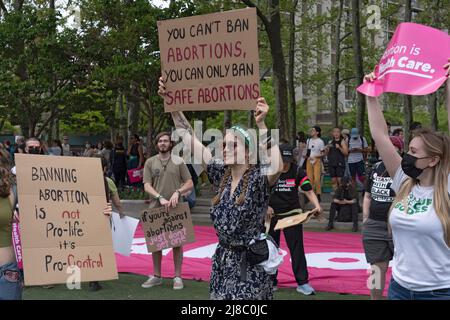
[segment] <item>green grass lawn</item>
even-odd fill
[[[172,289],[172,279],[164,279],[163,285],[155,288],[145,289],[141,288],[141,283],[146,280],[146,276],[120,273],[119,280],[113,281],[101,282],[103,289],[96,292],[89,292],[87,283],[83,283],[80,290],[68,290],[65,285],[58,285],[50,289],[45,289],[41,287],[29,287],[25,288],[23,296],[24,300],[130,300],[205,300],[209,299],[209,283],[205,282],[184,280],[185,288],[177,291]],[[368,300],[369,296],[348,295],[344,295],[332,293],[319,292],[315,295],[306,297],[296,292],[294,288],[280,289],[275,293],[275,299],[280,300]]]
[[[97,292],[90,292],[88,289],[88,283],[83,283],[80,290],[68,290],[65,285],[58,285],[50,289],[45,289],[41,287],[26,287],[23,296],[24,300],[131,300],[205,300],[209,299],[209,282],[188,280],[184,280],[185,289],[176,291],[172,289],[172,279],[164,279],[163,285],[155,288],[144,289],[140,286],[147,278],[141,275],[119,273],[119,280],[111,281],[101,282],[103,289]],[[275,292],[274,297],[277,300],[369,300],[369,296],[342,294],[323,292],[318,292],[313,296],[305,296],[296,292],[295,288],[282,288]],[[306,231],[324,232],[323,229],[312,228]],[[333,230],[327,232],[335,232],[350,233],[350,231],[341,231]],[[210,223],[197,223],[196,225],[210,226]]]

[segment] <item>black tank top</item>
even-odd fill
[[[333,139],[330,144],[331,146],[329,150],[328,157],[328,162],[329,166],[345,166],[345,157],[343,153],[338,149],[337,150],[336,145],[338,145],[342,146],[342,142],[343,140],[341,139],[337,141]]]
[[[138,144],[134,144],[131,146],[130,155],[131,156],[137,156],[138,158],[139,154],[139,149],[138,151],[139,146]]]

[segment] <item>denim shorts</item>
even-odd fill
[[[349,163],[349,169],[351,177],[356,177],[357,174],[358,176],[359,177],[365,177],[366,173],[365,165],[364,161],[359,161],[361,162],[353,163]]]
[[[443,289],[437,290],[420,292],[416,291],[409,290],[405,288],[400,285],[392,278],[390,284],[388,292],[388,299],[391,300],[450,300],[450,288]]]
[[[22,300],[23,280],[23,275],[22,271],[18,268],[16,262],[10,263],[0,266],[0,300]]]

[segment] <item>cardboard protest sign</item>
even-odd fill
[[[141,220],[147,244],[148,252],[160,251],[164,249],[182,246],[187,243],[195,242],[194,230],[190,210],[187,203],[181,203],[175,208],[170,208],[169,212],[167,213],[164,207],[161,207],[145,210],[141,213]]]
[[[370,96],[378,96],[385,92],[393,92],[411,95],[426,95],[434,92],[445,82],[447,78],[445,74],[446,70],[443,68],[450,56],[450,36],[446,33],[436,29],[422,25],[413,23],[401,23],[397,28],[382,57],[379,63],[376,67],[375,72],[377,79],[370,83],[364,83],[356,89],[361,93]]]
[[[310,211],[291,216],[278,220],[278,221],[274,229],[274,230],[278,230],[287,228],[295,225],[307,223],[310,219],[316,212],[316,210],[311,210],[313,211]]]
[[[113,212],[111,217],[112,235],[114,251],[122,255],[126,256],[130,256],[132,244],[134,236],[139,220],[137,219],[125,216],[121,219],[119,213]]]
[[[259,59],[257,33],[257,17],[255,7],[237,10],[170,20],[158,21],[159,40],[162,74],[163,78],[167,80],[166,85],[165,112],[187,110],[253,110],[260,95],[259,82]]]
[[[17,154],[15,158],[20,212],[20,228],[25,280],[25,285],[39,285],[65,283],[69,281],[78,282],[111,280],[118,278],[109,218],[103,214],[106,204],[105,186],[100,158],[82,158]]]

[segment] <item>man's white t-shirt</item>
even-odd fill
[[[307,140],[307,148],[311,150],[310,154],[309,161],[313,164],[321,154],[321,150],[322,152],[325,148],[325,145],[322,139],[320,138],[311,138]]]
[[[402,202],[396,203],[390,215],[389,221],[391,226],[394,244],[394,254],[392,274],[394,280],[404,288],[414,291],[429,291],[450,288],[450,249],[445,242],[443,225],[434,208],[433,201],[434,186],[426,187],[416,185],[412,189],[408,199],[408,212],[404,210]],[[391,188],[397,193],[403,183],[408,177],[400,167],[397,171],[392,183]],[[448,180],[448,191],[450,195],[450,174]]]

